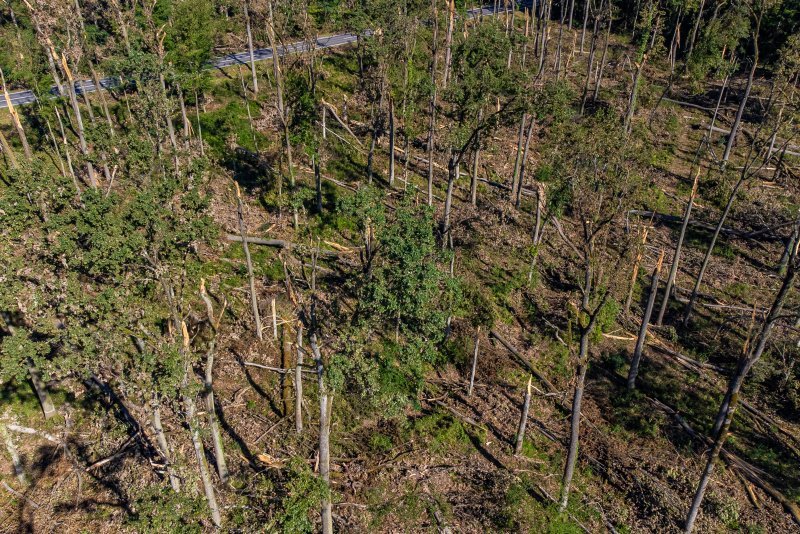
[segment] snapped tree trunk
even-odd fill
[[[656,297],[658,290],[659,279],[665,252],[662,250],[660,256],[652,274],[652,279],[647,303],[641,323],[634,352],[631,363],[627,380],[627,389],[632,391],[635,387],[635,382],[638,374],[641,357],[643,350],[648,328]]]

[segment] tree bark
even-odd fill
[[[664,251],[662,250],[658,261],[653,271],[648,300],[643,316],[639,331],[635,348],[631,363],[627,380],[627,387],[629,391],[635,389],[635,382],[638,374],[641,357],[643,350],[648,328],[656,297],[658,290],[659,279],[664,257]]]
[[[297,327],[296,350],[296,361],[294,381],[295,387],[295,429],[298,434],[302,433],[303,427],[302,404],[303,398],[302,367],[304,358],[303,339],[303,327],[302,322],[298,321]]]
[[[530,143],[533,133],[533,129],[535,125],[535,117],[531,114],[529,125],[523,150],[518,179],[515,202],[515,207],[519,210],[521,203],[521,194],[523,189],[525,173],[527,165],[527,161]]]
[[[427,202],[429,206],[433,206],[434,152],[434,143],[436,123],[436,114],[437,88],[436,77],[438,58],[438,10],[436,0],[432,0],[433,22],[432,55],[430,70],[430,75],[432,86],[429,108],[429,126],[427,144],[428,159]]]
[[[515,160],[514,168],[511,183],[510,196],[510,200],[514,201],[517,197],[518,177],[523,147],[525,131],[525,127],[527,119],[527,113],[523,113],[521,119],[518,135],[518,141]]]
[[[530,405],[531,397],[531,378],[529,378],[523,404],[520,421],[519,422],[515,445],[514,452],[515,455],[520,455],[522,451],[524,441],[524,437],[526,428]]]
[[[470,375],[469,385],[467,395],[469,397],[471,396],[474,385],[474,381],[475,377],[479,352],[480,330],[480,324],[477,328],[474,345],[473,358]]]
[[[707,462],[699,483],[686,521],[685,532],[691,533],[702,503],[705,491],[710,480],[715,461],[719,456],[724,444],[738,404],[740,391],[746,377],[753,365],[758,362],[764,351],[774,326],[779,321],[787,297],[795,282],[797,275],[797,247],[792,252],[788,268],[780,288],[756,339],[756,342],[746,356],[740,359],[736,374],[732,377],[725,397],[728,402],[723,402],[716,419],[723,421],[716,436],[713,437],[714,445],[709,453]]]
[[[701,169],[700,165],[698,165],[689,199],[685,210],[680,232],[673,256],[670,270],[666,284],[663,298],[661,306],[656,322],[658,326],[662,325],[663,319],[670,300],[679,265],[681,250],[685,237],[698,187],[698,180]]]
[[[247,268],[248,274],[251,302],[251,306],[254,318],[256,334],[259,340],[262,341],[263,337],[261,321],[255,285],[251,255],[250,254],[244,218],[244,208],[238,183],[234,182],[236,188],[238,221]]]
[[[171,454],[162,425],[160,407],[159,401],[156,399],[154,403],[151,415],[151,422],[156,438],[156,442],[160,450],[161,455],[165,462],[169,480],[173,491],[180,492],[180,480],[174,471],[171,460]]]
[[[253,93],[258,95],[258,82],[255,61],[250,17],[248,7],[248,0],[243,0],[243,7],[246,26],[246,31],[250,63],[253,85]],[[273,57],[278,53],[273,47]]]
[[[754,51],[751,68],[749,72],[744,94],[739,105],[726,145],[722,158],[723,164],[727,163],[736,140],[739,129],[749,96],[751,92],[754,78],[759,58],[759,49],[758,40],[760,31],[761,17],[760,12],[756,19],[756,24],[753,35]]]

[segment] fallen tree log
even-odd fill
[[[551,393],[557,391],[554,385],[540,372],[527,361],[514,347],[499,334],[496,330],[492,329],[490,332],[490,336],[494,337],[499,342],[513,355],[515,360],[521,365],[531,374],[537,378],[547,389]]]
[[[768,233],[776,229],[793,224],[793,221],[768,228],[763,228],[755,231],[747,232],[725,227],[720,230],[722,234],[728,235],[744,239],[752,239],[759,238],[763,240],[774,241],[784,241],[784,237]],[[684,221],[682,217],[642,210],[629,210],[628,215],[636,215],[649,220],[661,222],[669,224],[680,224]],[[700,221],[693,219],[689,221],[689,225],[698,228],[713,232],[717,226],[713,224]]]
[[[268,239],[251,236],[247,236],[246,239],[248,244],[260,245],[285,249],[307,248],[305,246],[283,240],[275,239]],[[356,252],[358,248],[350,249],[343,247],[339,250],[329,250],[319,249],[319,254],[323,256],[334,257],[342,255],[349,254]],[[226,240],[233,242],[242,242],[243,238],[239,235],[233,234],[226,234]]]

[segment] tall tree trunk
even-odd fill
[[[313,326],[309,338],[310,345],[315,358],[318,380],[320,417],[319,430],[319,475],[329,488],[330,484],[330,423],[332,395],[328,391],[324,377],[325,372],[323,360],[317,342],[315,329]],[[332,507],[329,493],[323,500],[321,510],[323,534],[333,534],[332,519]]]
[[[198,464],[198,468],[207,503],[211,512],[212,520],[215,526],[219,528],[222,524],[221,516],[205,456],[205,449],[200,436],[199,423],[196,416],[196,407],[192,399],[187,396],[184,399],[187,421],[190,428],[191,438],[196,457]]]
[[[658,326],[662,325],[663,319],[671,297],[679,265],[681,251],[697,191],[698,185],[698,181],[701,169],[700,165],[698,165],[687,205],[685,210],[680,232],[673,256],[670,271],[667,279],[661,306],[656,322]]]
[[[295,180],[292,157],[292,151],[288,120],[288,111],[285,106],[284,99],[284,91],[282,73],[280,65],[275,33],[272,3],[272,0],[267,0],[268,11],[267,32],[270,46],[272,50],[273,75],[275,79],[277,102],[277,107],[283,128],[283,133],[285,148],[285,152],[290,182],[290,186],[294,189]],[[294,214],[295,224],[297,217],[296,208]]]
[[[656,297],[658,290],[659,279],[664,257],[664,251],[662,250],[660,256],[652,274],[652,279],[647,304],[645,309],[640,327],[634,352],[632,359],[627,380],[627,389],[632,391],[635,387],[635,382],[638,374],[641,357],[643,350],[648,328]]]
[[[735,200],[739,190],[746,180],[747,176],[747,167],[746,165],[741,174],[739,179],[732,190],[728,200],[715,229],[708,247],[705,254],[700,270],[695,281],[691,295],[684,312],[683,325],[687,326],[689,322],[699,291],[706,270],[718,238],[725,221]]]
[[[589,16],[589,12],[591,8],[591,0],[584,0],[584,16],[581,34],[580,43],[580,48],[579,48],[581,55],[584,51],[585,38],[588,21]]]
[[[609,6],[608,15],[608,19],[606,23],[606,33],[603,51],[599,65],[593,96],[593,102],[597,101],[602,82],[610,39],[610,31],[612,23],[611,10]]]
[[[261,321],[256,290],[251,256],[250,254],[244,218],[244,207],[238,183],[234,182],[236,188],[238,221],[247,268],[249,283],[251,302],[251,306],[254,318],[256,334],[260,342],[263,341],[263,337]]]
[[[443,247],[446,247],[450,233],[450,220],[452,204],[452,200],[454,185],[459,173],[459,166],[456,155],[451,149],[447,149],[450,153],[448,160],[448,179],[442,228],[443,240]]]
[[[248,7],[248,0],[243,0],[243,7],[246,26],[246,31],[250,64],[253,86],[253,93],[258,95],[258,81],[255,63],[254,51],[250,17]],[[273,56],[277,53],[277,49],[273,48]]]
[[[436,124],[436,115],[437,87],[436,78],[438,58],[438,10],[436,0],[432,0],[433,22],[432,55],[430,70],[430,75],[432,86],[429,108],[429,126],[427,144],[428,159],[427,202],[429,206],[433,206],[434,152],[434,143]]]
[[[443,78],[443,83],[442,85],[443,89],[447,87],[450,75],[452,59],[452,42],[455,13],[455,9],[454,0],[449,0],[448,5],[448,24],[445,41],[445,68]]]
[[[5,100],[15,128],[20,138],[26,157],[29,161],[32,159],[32,153],[25,132],[18,114],[14,106],[7,88],[6,83],[2,69],[0,69],[0,81],[2,81],[2,87]]]
[[[527,113],[523,113],[521,118],[518,135],[518,141],[515,160],[514,168],[511,183],[510,196],[510,200],[514,200],[517,196],[518,176],[519,173],[523,147],[525,131],[525,127],[527,119]]]
[[[691,58],[694,48],[700,24],[702,19],[705,2],[705,0],[700,0],[700,2],[697,13],[688,44],[687,57],[687,65],[688,63],[688,59]]]
[[[206,354],[205,377],[204,387],[205,391],[205,402],[211,436],[214,449],[214,457],[218,474],[223,483],[227,481],[229,474],[225,458],[223,442],[216,412],[215,401],[213,389],[213,372],[214,358],[216,347],[216,338],[211,343]]]
[[[478,172],[480,152],[480,132],[476,135],[472,166],[472,171],[470,187],[470,197],[472,206],[476,206],[477,202],[477,192]],[[483,113],[483,109],[481,108],[478,115],[478,124],[482,124]]]
[[[474,381],[477,367],[477,363],[479,352],[480,330],[480,325],[479,325],[476,332],[474,346],[473,357],[467,394],[468,397],[471,397],[474,385]]]
[[[296,347],[296,361],[294,378],[295,386],[295,429],[298,434],[302,433],[303,427],[302,405],[303,399],[302,369],[304,357],[303,340],[303,327],[302,322],[298,321],[297,328]]]
[[[759,58],[759,49],[758,40],[760,31],[761,15],[756,16],[756,26],[753,33],[754,53],[751,68],[749,72],[744,94],[740,102],[726,145],[722,158],[723,164],[727,163],[736,140],[737,135],[752,87],[755,73]]]
[[[597,40],[598,36],[599,16],[595,16],[594,19],[593,29],[591,38],[589,58],[587,66],[587,72],[582,95],[580,114],[583,115],[585,110],[585,106],[588,96],[588,90],[593,66]],[[583,52],[582,48],[583,42],[581,45],[581,53]]]
[[[533,135],[533,130],[535,123],[535,117],[531,114],[528,130],[526,136],[525,144],[523,149],[518,178],[518,184],[516,192],[515,207],[519,210],[521,203],[521,195],[523,187],[529,149],[531,139]]]
[[[389,186],[394,188],[395,174],[395,125],[394,102],[390,95],[389,102]]]
[[[728,402],[723,402],[717,416],[717,420],[722,420],[717,433],[714,437],[714,444],[709,453],[707,462],[699,483],[686,521],[685,532],[691,533],[716,461],[723,447],[738,404],[740,391],[746,377],[751,369],[761,358],[775,324],[779,321],[787,297],[794,285],[797,275],[797,247],[792,252],[787,271],[784,276],[783,281],[757,337],[756,342],[746,356],[742,357],[739,363],[736,374],[731,378],[725,398]]]

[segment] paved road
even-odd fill
[[[358,34],[344,33],[318,38],[315,44],[317,49],[333,48],[355,42],[358,38]],[[212,59],[209,63],[208,68],[223,68],[239,64],[248,65],[250,60],[249,50]],[[279,57],[287,55],[305,52],[312,48],[312,44],[307,41],[301,41],[277,48]],[[36,101],[34,93],[28,90],[24,90],[9,93],[13,105],[18,106],[32,103]],[[75,82],[75,89],[77,94],[89,93],[97,91],[97,87],[92,80]],[[483,16],[490,16],[495,13],[494,6],[485,7],[467,10],[467,17],[472,18]],[[253,50],[254,61],[260,61],[272,59],[274,51],[270,48],[262,48]],[[105,89],[112,88],[118,85],[118,80],[113,77],[107,77],[99,80],[100,86]],[[7,107],[6,99],[0,97],[0,110]],[[50,91],[54,96],[58,95],[57,87],[52,87]],[[498,7],[498,12],[502,11],[503,7]],[[368,30],[365,34],[369,35],[372,31]]]

